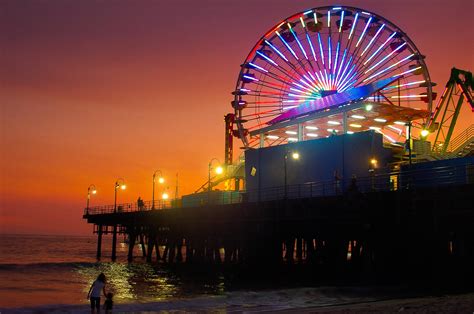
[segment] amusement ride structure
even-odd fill
[[[437,84],[431,81],[424,56],[405,32],[382,16],[359,8],[343,6],[324,6],[297,13],[283,20],[268,30],[256,43],[241,66],[231,104],[235,111],[225,117],[226,131],[225,164],[232,165],[233,137],[241,138],[243,149],[261,148],[344,134],[351,134],[371,130],[382,135],[385,143],[400,154],[408,155],[411,163],[413,139],[427,143],[427,137],[436,134],[432,147],[424,151],[438,156],[428,158],[439,159],[453,148],[450,141],[460,108],[466,100],[474,108],[472,93],[474,87],[471,72],[454,69],[442,95],[436,104],[437,94],[432,88]],[[461,143],[463,147],[472,147],[474,134],[472,125],[465,133]],[[226,176],[242,177],[238,170]],[[215,180],[216,185],[223,180]]]

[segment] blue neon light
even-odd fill
[[[343,85],[343,84],[354,68],[355,68],[356,64],[353,64],[352,67],[347,73],[344,71],[343,75],[341,75],[340,80],[338,85]],[[349,62],[346,66],[346,70],[348,66],[351,63]]]
[[[356,13],[356,15],[354,19],[354,21],[352,25],[352,26],[348,39],[350,39],[352,35],[356,24],[358,19],[359,13]]]
[[[329,70],[331,70],[331,64],[332,54],[331,49],[332,45],[331,41],[331,37],[329,35],[328,40],[328,58],[329,66]]]
[[[310,46],[311,50],[314,60],[315,61],[317,61],[317,58],[315,53],[314,48],[312,44],[312,42],[308,33],[306,33],[306,36]]]
[[[399,46],[393,51],[378,62],[374,65],[371,67],[366,71],[363,73],[366,73],[370,71],[376,67],[381,63],[384,61],[400,49],[408,43],[405,42]]]
[[[342,28],[344,16],[344,11],[342,11],[341,14],[341,18],[339,27],[339,31],[340,33]]]
[[[333,75],[335,75],[337,67],[338,58],[340,45],[340,43],[338,40],[336,52],[334,65],[333,70]]]
[[[344,63],[346,54],[347,52],[347,47],[344,51],[343,56],[341,62],[339,66],[339,68],[338,72],[336,76],[336,83],[337,85],[338,78]]]
[[[290,28],[290,32],[292,33],[298,44],[306,59],[308,59],[307,55],[304,49],[303,48],[303,47],[297,36],[291,27]]]
[[[412,54],[395,63],[391,65],[383,70],[378,72],[367,78],[362,82],[364,82],[373,78],[383,73],[384,73],[390,69],[407,60],[411,58],[414,54]]]
[[[296,59],[296,60],[300,60],[299,59],[296,54],[293,50],[289,45],[277,31],[276,33],[280,39],[285,45]]]
[[[259,81],[259,80],[251,76],[245,75],[243,75],[243,77],[254,81]]]
[[[278,66],[278,64],[271,59],[269,57],[257,50],[256,53],[260,56],[267,60],[269,62],[275,65],[276,66]]]
[[[363,32],[356,45],[357,48],[359,44],[363,38],[366,32],[366,31],[372,20],[372,17],[370,17],[367,23],[364,28]]]
[[[394,32],[378,49],[364,62],[364,65],[370,61],[386,44],[396,35],[396,32]]]
[[[259,69],[260,70],[268,73],[268,70],[265,69],[253,63],[249,62],[248,64],[254,67],[255,68]]]
[[[338,83],[341,81],[345,74],[348,68],[351,63],[353,56],[351,55],[348,62],[345,67],[340,77],[339,76],[339,81],[335,82],[339,85]]]
[[[287,62],[289,62],[289,60],[274,46],[269,42],[266,40],[265,39],[265,43],[271,47],[275,52],[277,52],[278,55]]]
[[[318,39],[320,48],[321,58],[323,64],[324,66],[324,56],[322,44],[320,34],[318,31]]]
[[[364,56],[363,55],[372,44],[382,30],[385,26],[385,24],[382,24],[382,25],[378,30],[374,37],[371,39],[369,43],[361,54],[360,56]]]

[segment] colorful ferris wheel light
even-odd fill
[[[326,6],[303,11],[281,20],[260,38],[243,63],[233,95],[232,105],[239,123],[234,124],[241,130],[233,133],[240,136],[246,148],[250,142],[256,145],[260,142],[249,137],[259,135],[259,129],[265,134],[279,130],[279,124],[294,125],[299,118],[304,118],[303,123],[321,116],[318,112],[330,111],[360,103],[359,108],[367,110],[367,99],[372,104],[381,102],[387,104],[392,99],[397,99],[398,106],[416,108],[431,105],[434,96],[431,90],[432,84],[422,55],[407,35],[393,23],[376,14],[352,7],[340,6]],[[368,116],[371,120],[381,123],[382,118],[377,116],[384,109],[378,105],[373,108]],[[356,115],[364,118],[359,109],[346,114],[354,120]],[[288,139],[280,137],[280,141],[276,141],[271,145],[277,145]],[[407,119],[401,116],[393,116],[392,120]],[[272,138],[265,136],[263,140]]]

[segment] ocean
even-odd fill
[[[294,281],[282,274],[274,274],[263,279],[243,280],[232,270],[216,266],[210,267],[192,268],[185,265],[168,265],[161,263],[146,263],[137,248],[134,263],[126,262],[127,246],[121,238],[118,242],[117,262],[110,262],[111,237],[104,237],[102,258],[100,262],[95,259],[96,251],[96,237],[88,236],[1,235],[0,248],[0,313],[65,312],[80,313],[89,311],[87,293],[91,284],[102,271],[107,277],[107,290],[114,293],[115,308],[120,311],[199,310],[250,311],[290,309],[313,306],[322,306],[362,302],[384,299],[389,295],[394,296],[393,288],[389,292],[373,287],[332,287],[322,286],[316,283]]]

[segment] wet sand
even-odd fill
[[[306,308],[303,308],[281,311],[285,313],[331,313],[335,314],[350,313],[470,313],[474,313],[474,293],[469,294],[455,295],[450,295],[431,297],[384,300],[351,304]]]
[[[221,296],[206,296],[189,299],[148,303],[118,304],[114,307],[114,313],[227,313],[255,313],[260,312],[275,313],[406,313],[474,313],[474,293],[455,295],[431,296],[412,298],[397,298],[383,299],[378,296],[364,297],[352,295],[332,295],[315,288],[298,288],[267,291],[243,291]],[[89,304],[82,304],[78,305],[49,305],[27,308],[6,308],[0,309],[1,313],[90,313]]]

